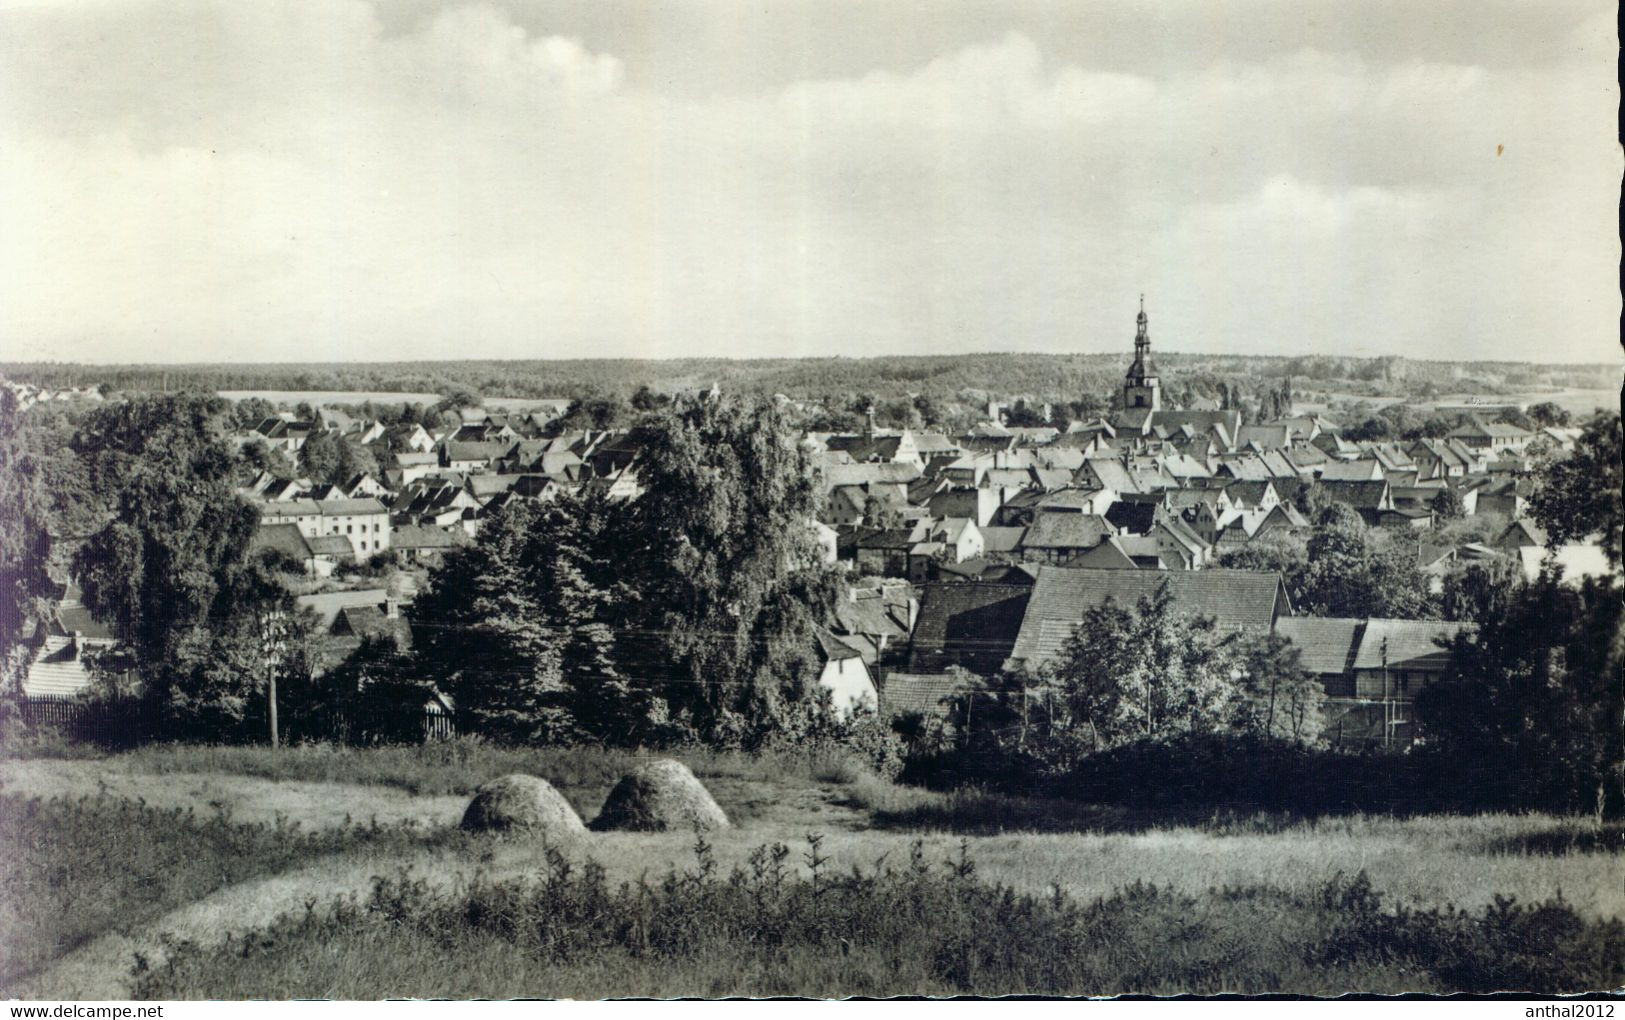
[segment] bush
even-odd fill
[[[693,868],[650,881],[611,887],[602,868],[550,850],[539,877],[498,882],[483,878],[454,893],[439,893],[409,874],[377,879],[366,903],[343,900],[231,939],[223,947],[172,946],[162,967],[136,969],[136,998],[242,998],[320,994],[340,998],[554,995],[561,996],[1012,994],[1340,993],[1353,990],[1446,992],[1509,989],[1554,993],[1613,988],[1625,977],[1625,930],[1618,921],[1586,922],[1559,900],[1524,909],[1504,900],[1482,912],[1385,910],[1363,874],[1305,895],[1259,886],[1188,895],[1139,882],[1086,904],[1059,892],[1037,897],[979,879],[963,845],[955,858],[931,862],[916,841],[906,862],[831,875],[817,835],[798,853],[782,843],[758,847],[744,866],[719,876],[708,843],[697,838]],[[500,962],[484,973],[445,960]]]

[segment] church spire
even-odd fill
[[[1125,408],[1144,407],[1155,410],[1160,408],[1160,386],[1155,365],[1151,358],[1148,319],[1144,305],[1144,293],[1140,297],[1140,307],[1136,320],[1135,355],[1124,382],[1124,404]]]

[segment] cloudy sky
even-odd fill
[[[457,1],[0,2],[0,358],[98,361],[299,360],[718,355],[743,356],[1127,349],[1141,291],[1161,348],[1210,352],[1405,354],[1420,357],[1612,361],[1619,357],[1615,6],[1605,0],[1414,0],[1214,4],[1206,0],[643,0]]]

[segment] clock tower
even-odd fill
[[[1135,357],[1126,375],[1123,386],[1123,408],[1128,409],[1142,408],[1154,411],[1160,409],[1160,385],[1156,368],[1151,356],[1147,317],[1142,293],[1140,301],[1135,342]]]

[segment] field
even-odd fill
[[[376,404],[395,404],[410,403],[431,406],[440,401],[442,395],[425,392],[403,392],[346,390],[220,390],[219,396],[234,401],[258,397],[279,405],[295,406],[300,403],[308,403],[315,407],[357,405],[370,401]],[[498,409],[521,412],[531,409],[547,401],[534,398],[490,396],[482,398],[482,406],[494,410]]]
[[[1283,818],[1236,810],[1180,819],[898,787],[836,760],[684,755],[736,824],[696,850],[694,834],[594,833],[555,847],[534,839],[473,836],[453,830],[469,792],[483,780],[515,770],[548,777],[588,820],[635,755],[599,750],[506,750],[460,741],[435,747],[373,750],[158,747],[110,756],[69,749],[0,761],[0,849],[8,862],[0,892],[0,989],[32,998],[382,995],[839,994],[1161,990],[1483,990],[1503,982],[1609,984],[1625,907],[1619,827],[1545,816]],[[1056,956],[1051,971],[986,959],[985,930],[1074,933],[1030,951]],[[1185,945],[1165,968],[1114,956],[1078,956],[1072,940],[1101,938],[1110,918],[1122,946]],[[782,894],[766,907],[748,879],[771,844],[786,845]],[[930,946],[883,933],[884,915],[919,911]],[[1542,958],[1569,969],[1520,971],[1517,945],[1557,937]],[[867,941],[895,946],[893,959],[833,960]],[[749,958],[724,974],[700,964],[739,950]],[[715,917],[715,927],[669,932],[674,917]],[[964,961],[944,963],[942,940],[958,930]],[[1561,897],[1564,907],[1526,913],[1497,903],[1538,904]],[[428,967],[449,954],[478,966]],[[815,859],[823,882],[806,889]],[[493,902],[510,920],[491,923]]]

